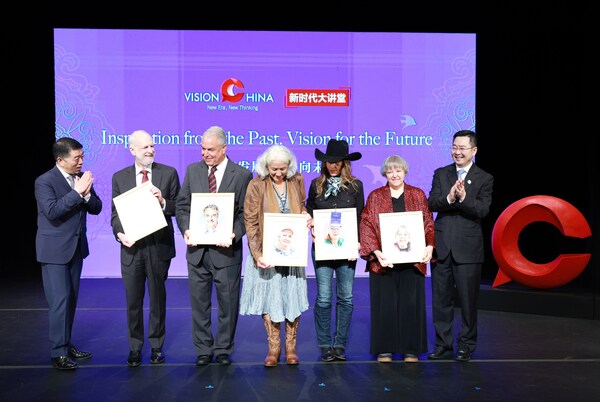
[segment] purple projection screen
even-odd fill
[[[302,32],[273,31],[130,30],[126,29],[54,29],[56,138],[67,136],[78,139],[85,147],[84,170],[91,170],[95,177],[95,188],[105,205],[100,216],[88,216],[88,231],[91,253],[84,263],[83,278],[120,277],[120,248],[111,231],[111,179],[114,172],[135,162],[128,149],[127,135],[140,128],[153,135],[156,149],[156,161],[175,166],[183,183],[186,165],[201,159],[201,135],[211,125],[221,125],[228,134],[227,152],[231,160],[253,171],[256,157],[273,143],[287,145],[296,154],[300,172],[305,176],[307,193],[310,181],[318,175],[320,165],[314,156],[315,147],[325,151],[328,138],[346,139],[350,144],[350,152],[362,152],[363,158],[353,163],[353,173],[363,181],[366,195],[386,182],[379,172],[383,159],[393,153],[405,157],[410,167],[405,182],[421,187],[428,195],[434,168],[451,163],[452,136],[458,129],[475,129],[475,95],[476,35],[451,33]],[[176,227],[177,255],[171,265],[169,276],[187,277],[185,245]],[[359,260],[356,275],[364,276],[364,261]],[[314,277],[314,268],[309,260],[306,275]],[[244,245],[245,259],[249,255]]]

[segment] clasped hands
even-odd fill
[[[464,184],[464,180],[458,179],[452,187],[449,192],[448,196],[448,200],[451,204],[457,201],[459,202],[463,202],[466,196],[466,189]]]
[[[74,180],[74,188],[83,198],[90,194],[92,186],[94,179],[91,171],[86,171],[80,176],[75,175]]]

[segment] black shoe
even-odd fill
[[[92,357],[92,353],[90,352],[81,351],[77,349],[72,345],[68,347],[68,355],[73,359],[84,360]]]
[[[465,362],[471,360],[471,353],[469,349],[465,348],[460,348],[458,352],[457,353],[455,360]]]
[[[141,365],[141,352],[139,351],[130,351],[128,356],[127,363],[129,366],[133,367],[137,367]]]
[[[162,353],[162,350],[159,348],[153,348],[151,354],[151,361],[150,359],[151,364],[160,364],[165,362],[165,357]]]
[[[429,353],[428,355],[428,359],[435,360],[447,360],[452,358],[453,351],[449,349],[447,349],[441,346],[436,346],[433,352]]]
[[[216,363],[223,365],[227,365],[231,364],[231,361],[229,355],[225,354],[218,354],[215,359]]]
[[[196,361],[196,365],[198,366],[207,365],[211,363],[212,361],[212,355],[199,355]]]
[[[56,358],[52,358],[51,357],[52,367],[60,370],[69,370],[76,369],[78,366],[76,362],[72,361],[69,357],[70,356],[62,355],[64,356],[54,357]]]
[[[332,347],[324,347],[322,348],[321,349],[321,360],[325,362],[330,362],[335,360],[335,358],[334,351]]]
[[[343,361],[347,360],[345,352],[345,349],[339,347],[335,347],[334,350],[334,356],[336,360],[341,360]]]

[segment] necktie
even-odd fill
[[[143,176],[141,182],[144,183],[148,181],[149,180],[148,175],[149,172],[146,170],[142,170],[141,172]]]
[[[209,190],[212,194],[217,192],[217,184],[215,175],[215,171],[217,170],[216,166],[212,166],[209,173],[208,178],[209,186]]]
[[[68,174],[67,179],[71,188],[74,188],[74,175],[69,175]]]
[[[459,180],[463,180],[466,172],[464,169],[459,169],[457,173],[458,173],[458,178]]]

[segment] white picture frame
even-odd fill
[[[423,220],[423,215],[421,211],[407,211],[409,212],[387,213],[379,214],[379,218],[381,234],[382,253],[388,262],[396,264],[399,263],[415,263],[421,261],[426,247]],[[403,243],[400,246],[401,240],[407,233],[409,237],[409,247],[405,247]]]
[[[299,214],[264,213],[263,248],[263,259],[268,264],[276,266],[306,266],[308,262],[308,240],[307,215]]]
[[[231,244],[232,240],[234,213],[234,193],[192,193],[190,211],[189,240],[191,244],[208,245],[213,245],[226,243]]]
[[[130,241],[136,241],[165,227],[168,225],[160,204],[155,196],[151,193],[152,184],[150,180],[121,194],[113,199],[115,207],[125,234]]]
[[[315,258],[316,261],[330,260],[341,260],[358,259],[359,253],[358,248],[359,244],[358,237],[358,225],[357,221],[356,208],[342,208],[340,209],[317,209],[313,211]]]

